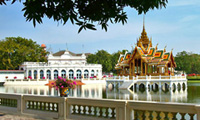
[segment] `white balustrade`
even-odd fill
[[[49,79],[7,79],[4,84],[5,85],[44,85],[48,83],[49,83]]]
[[[76,98],[66,97],[38,96],[29,95],[11,94],[6,94],[0,93],[0,111],[13,114],[24,115],[28,114],[34,116],[39,116],[45,118],[68,119],[78,118],[85,119],[83,118],[98,119],[111,119],[122,120],[141,119],[139,120],[148,119],[195,119],[200,120],[200,105],[181,103],[169,103],[141,101],[122,100],[100,99]]]
[[[197,118],[197,120],[200,120],[200,113],[199,115],[200,110],[200,106],[198,105],[192,104],[174,103],[168,103],[150,102],[130,101],[128,101],[128,103],[126,107],[127,108],[126,117],[127,120],[136,119],[174,119],[184,119],[186,118],[188,120]]]
[[[171,76],[163,76],[161,75],[157,76],[153,76],[149,75],[148,77],[148,75],[144,76],[137,76],[137,74],[135,78],[133,77],[135,76],[120,76],[106,77],[106,80],[129,80],[129,77],[132,81],[133,79],[138,80],[138,79],[147,80],[167,80],[165,79],[173,80],[186,80],[186,75],[182,76],[181,75],[177,76],[178,75],[173,76],[169,75]]]

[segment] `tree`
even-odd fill
[[[27,21],[33,21],[33,25],[36,26],[36,22],[40,24],[41,23],[42,23],[44,17],[48,17],[50,19],[54,19],[54,21],[57,21],[62,23],[65,24],[70,20],[73,25],[76,21],[76,25],[80,26],[79,31],[77,32],[79,32],[83,29],[89,29],[96,30],[94,23],[101,26],[105,31],[107,31],[108,23],[122,23],[122,24],[126,23],[128,18],[126,13],[124,9],[125,7],[129,7],[136,10],[139,14],[145,13],[152,9],[152,10],[157,9],[164,7],[165,7],[168,2],[168,0],[27,0],[23,2],[20,0],[18,1],[23,3],[24,7],[22,10]],[[6,5],[6,1],[12,1],[14,4],[17,0],[0,0],[0,5]]]
[[[102,69],[103,72],[111,72],[112,68],[112,63],[111,56],[107,51],[103,50],[99,50],[98,52],[94,54],[90,54],[87,58],[87,62],[90,63],[101,64],[103,68]]]
[[[110,72],[116,73],[115,66],[118,62],[119,56],[121,54],[126,54],[124,53],[128,50],[124,50],[116,52],[112,54],[109,54],[107,51],[103,50],[99,50],[98,52],[94,54],[90,54],[87,58],[87,62],[90,63],[98,64],[102,64],[103,70],[103,72],[111,73]]]
[[[200,55],[189,52],[183,51],[178,53],[177,54],[175,58],[176,63],[177,65],[176,70],[183,70],[181,71],[188,73],[186,74],[193,73],[199,73],[200,71]]]
[[[112,54],[112,69],[113,73],[114,73],[118,72],[115,70],[115,66],[118,62],[119,57],[121,52],[119,51]]]
[[[191,69],[189,67],[189,63],[187,63],[188,61],[188,53],[185,51],[183,51],[178,53],[177,54],[175,58],[176,63],[177,65],[176,70],[182,70],[184,72],[188,71],[187,68]]]
[[[26,61],[37,62],[46,62],[47,60],[46,56],[48,53],[49,52],[45,52],[40,46],[41,45],[35,44],[37,43],[30,39],[27,39],[19,37],[8,37],[1,41],[0,42],[0,61],[1,61],[0,65],[0,69],[13,70],[18,68],[22,63]]]

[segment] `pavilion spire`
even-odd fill
[[[145,13],[143,16],[143,31],[145,28]]]
[[[142,37],[146,36],[147,34],[145,30],[145,13],[143,16],[143,27],[142,34],[141,32]]]

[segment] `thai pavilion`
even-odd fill
[[[126,75],[133,76],[137,76],[135,75],[142,76],[149,75],[153,76],[162,75],[168,76],[166,75],[174,75],[174,69],[176,66],[172,52],[166,52],[166,48],[162,49],[158,49],[157,47],[158,43],[154,48],[152,45],[152,39],[149,39],[145,30],[145,26],[143,26],[143,30],[135,47],[131,52],[126,52],[125,54],[121,54],[119,58],[118,62],[115,67],[115,68],[118,72],[118,75],[123,76],[128,76]]]

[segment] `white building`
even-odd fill
[[[7,79],[24,79],[24,71],[22,70],[0,70],[0,85],[2,85],[5,81]]]
[[[32,79],[41,79],[45,78],[50,79],[55,79],[59,76],[70,79],[77,79],[94,77],[101,78],[102,76],[102,65],[100,64],[87,64],[86,60],[86,56],[83,52],[83,54],[75,54],[67,50],[65,51],[60,51],[54,54],[50,54],[48,57],[48,61],[47,63],[43,62],[25,62],[20,66],[20,70],[24,70],[25,72],[25,77],[27,77],[27,78],[31,76]]]

